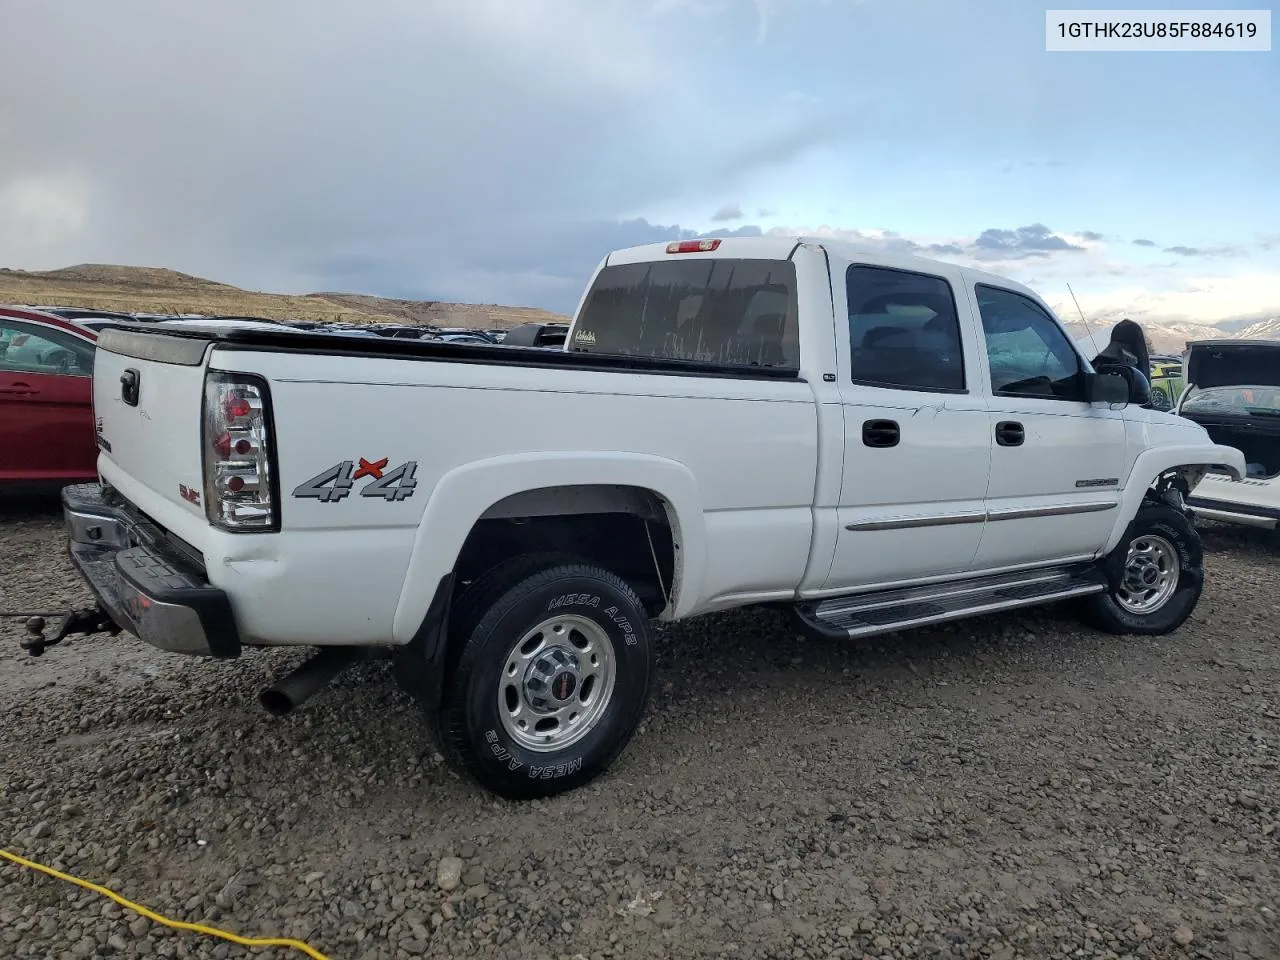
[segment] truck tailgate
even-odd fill
[[[206,358],[213,344],[208,339],[105,329],[98,341],[94,375],[93,397],[99,450],[99,471],[107,482],[119,489],[141,509],[169,527],[178,517],[178,535],[205,527],[205,516],[202,501],[201,416]]]

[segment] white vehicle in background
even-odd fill
[[[1275,530],[1280,528],[1280,340],[1215,340],[1190,342],[1186,354],[1186,388],[1177,407],[1178,414],[1201,425],[1216,442],[1240,449],[1246,461],[1246,476],[1237,482],[1215,470],[1206,474],[1187,499],[1195,514],[1208,519]]]
[[[1042,298],[1011,280],[937,261],[875,253],[826,239],[765,237],[676,241],[613,252],[595,270],[561,349],[185,325],[108,328],[101,333],[94,384],[100,481],[63,491],[71,555],[110,622],[169,652],[232,658],[249,646],[319,646],[317,657],[263,693],[267,708],[285,714],[354,658],[373,651],[391,657],[399,683],[425,706],[446,758],[488,789],[515,799],[549,795],[591,781],[623,750],[643,716],[656,654],[650,625],[759,603],[784,607],[814,634],[846,640],[1059,601],[1077,601],[1090,621],[1113,633],[1167,634],[1192,614],[1203,588],[1202,548],[1182,499],[1211,467],[1242,477],[1245,459],[1188,420],[1144,408],[1150,385],[1131,368],[1095,372]]]

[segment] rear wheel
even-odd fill
[[[1203,589],[1203,551],[1199,536],[1190,520],[1182,513],[1168,505],[1149,503],[1142,506],[1119,544],[1102,565],[1108,579],[1108,591],[1087,598],[1086,605],[1087,617],[1097,626],[1112,633],[1157,635],[1170,633],[1180,627],[1194,610]]]
[[[453,766],[493,792],[514,800],[548,796],[581,786],[604,772],[632,738],[647,701],[654,658],[645,609],[633,590],[616,575],[592,565],[570,562],[535,571],[520,562],[509,566],[497,579],[486,578],[484,603],[475,605],[462,616],[452,642],[458,644],[438,711],[437,731],[445,756]]]

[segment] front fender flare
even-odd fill
[[[1236,481],[1243,478],[1246,472],[1245,458],[1239,450],[1228,445],[1202,444],[1163,445],[1145,450],[1136,458],[1120,501],[1120,509],[1116,524],[1103,551],[1104,556],[1116,548],[1141,506],[1151,486],[1163,474],[1169,471],[1184,468],[1200,472],[1211,467],[1225,468]]]
[[[677,461],[649,455],[612,452],[540,452],[498,456],[468,463],[446,473],[433,489],[419,523],[393,623],[393,643],[408,644],[423,623],[440,580],[451,571],[474,524],[493,505],[510,496],[538,489],[591,485],[623,485],[651,490],[668,504],[673,535],[679,545],[676,582],[677,605],[671,616],[680,616],[697,601],[706,563],[707,543],[703,507],[696,479],[688,468]]]

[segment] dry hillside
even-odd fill
[[[94,264],[84,264],[40,273],[0,268],[0,303],[69,306],[118,311],[244,315],[272,318],[351,322],[431,323],[446,326],[507,328],[526,321],[562,321],[568,318],[535,308],[389,299],[355,294],[327,293],[292,295],[255,292],[166,269]]]

